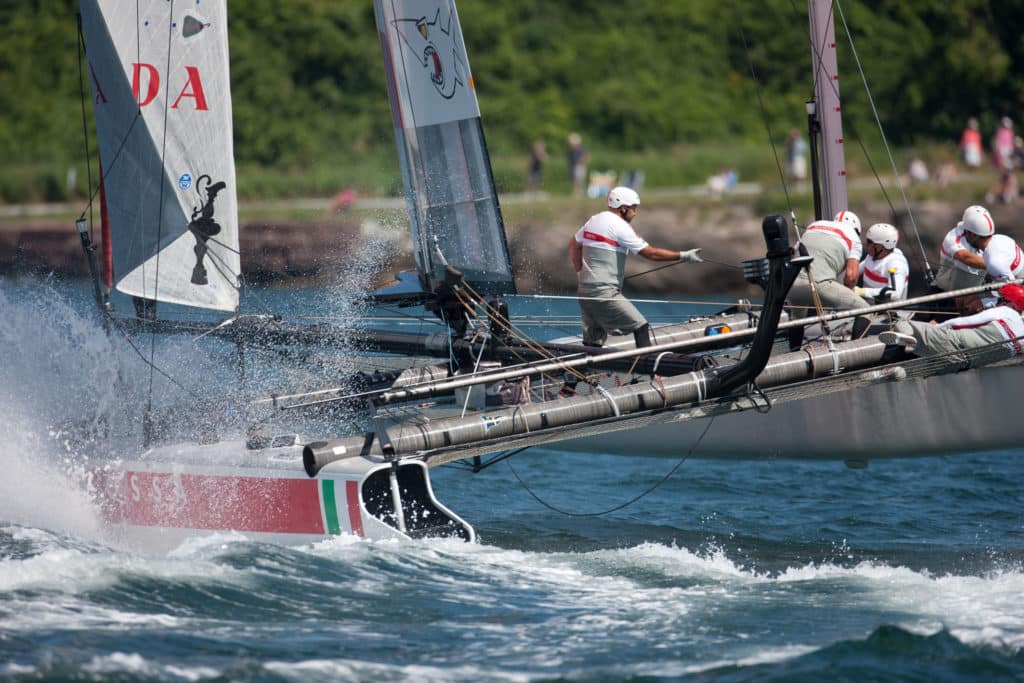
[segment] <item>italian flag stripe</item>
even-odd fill
[[[334,480],[324,478],[321,482],[323,506],[326,524],[327,533],[331,535],[338,535],[341,533],[335,496],[335,491]]]

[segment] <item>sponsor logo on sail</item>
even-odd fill
[[[191,186],[192,182],[192,178],[191,174],[186,172],[180,175],[178,181],[178,185],[180,190],[184,191],[188,190]]]
[[[435,88],[445,99],[451,99],[455,94],[459,86],[465,86],[468,80],[469,68],[460,56],[462,51],[456,43],[454,15],[449,13],[446,19],[442,19],[440,9],[437,9],[432,20],[428,20],[428,14],[417,18],[408,18],[396,19],[393,23],[408,53],[422,65]]]

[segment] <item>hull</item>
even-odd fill
[[[774,459],[843,460],[857,466],[872,460],[1015,448],[1020,444],[1019,410],[1014,399],[1024,381],[1024,365],[1015,364],[978,368],[971,371],[854,386],[801,398],[787,398],[784,390],[767,392],[773,403],[768,413],[749,409],[717,415],[708,429],[707,419],[690,419],[690,411],[681,411],[674,421],[652,424],[638,430],[616,431],[557,444],[563,450],[673,457],[682,457],[692,448],[691,457],[723,459]]]
[[[390,463],[377,459],[358,457],[340,461],[326,468],[317,480],[308,478],[302,468],[301,447],[295,446],[250,451],[242,440],[207,445],[182,444],[154,449],[137,458],[111,462],[91,472],[89,482],[112,542],[144,551],[164,552],[189,539],[223,533],[236,533],[253,540],[288,545],[306,544],[342,535],[373,539],[387,539],[449,535],[469,541],[475,540],[474,530],[435,499],[426,467],[418,462],[401,463],[396,474],[404,524],[398,524],[392,495]]]

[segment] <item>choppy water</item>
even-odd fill
[[[0,339],[7,352],[0,369],[0,414],[7,432],[0,451],[0,680],[302,680],[579,680],[820,681],[825,680],[1024,681],[1024,450],[883,462],[855,471],[836,463],[687,462],[661,487],[626,509],[598,517],[568,516],[537,501],[578,514],[609,509],[651,486],[674,465],[673,461],[536,449],[475,475],[453,467],[433,471],[438,498],[475,526],[482,542],[470,545],[451,541],[373,542],[344,537],[296,549],[255,543],[237,534],[194,540],[161,557],[127,552],[107,544],[88,500],[62,474],[82,464],[55,427],[64,411],[91,414],[126,409],[122,398],[101,392],[91,400],[83,370],[102,377],[131,374],[139,357],[110,344],[85,314],[77,293],[65,300],[60,288],[39,299],[0,282]]]

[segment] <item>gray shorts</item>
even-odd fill
[[[600,346],[604,344],[609,334],[628,334],[646,325],[647,321],[637,308],[616,289],[579,290],[584,345]]]

